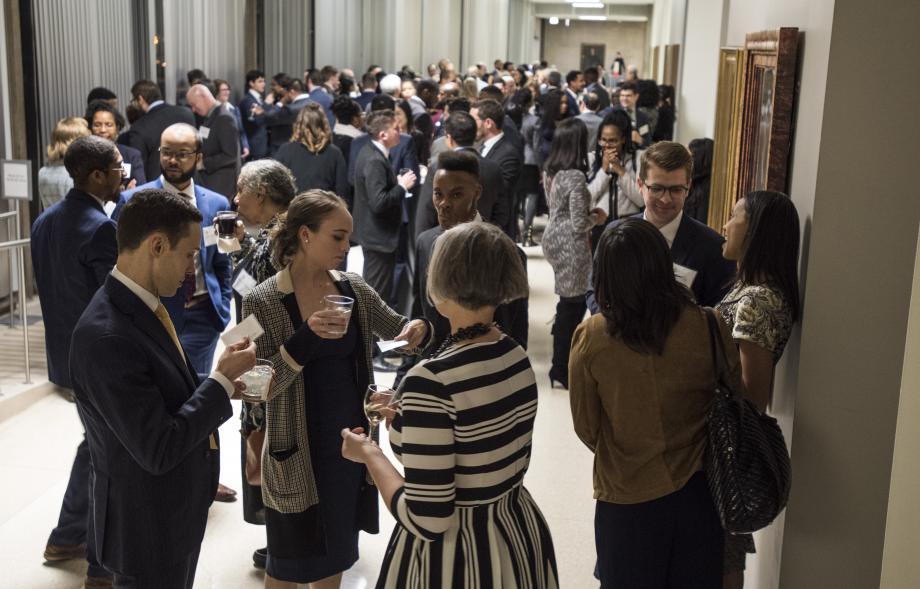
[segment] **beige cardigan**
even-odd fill
[[[638,353],[608,334],[605,318],[598,313],[578,326],[573,339],[569,366],[570,400],[575,432],[594,453],[594,498],[605,502],[627,504],[650,501],[681,489],[691,476],[702,469],[707,436],[707,416],[715,383],[711,358],[708,324],[702,309],[688,304],[673,328],[662,355]],[[736,347],[727,328],[720,322],[723,344],[726,351],[731,385],[741,392],[740,361]]]

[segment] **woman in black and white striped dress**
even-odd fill
[[[536,504],[522,483],[529,464],[537,395],[534,373],[523,349],[491,324],[495,306],[526,295],[528,281],[512,241],[493,225],[468,223],[455,227],[438,238],[430,265],[428,291],[439,312],[450,320],[452,333],[434,356],[412,368],[401,386],[401,405],[391,424],[390,442],[406,473],[405,480],[376,446],[359,429],[344,430],[343,456],[365,464],[397,521],[376,587],[381,588],[455,587],[472,589],[496,587],[558,588],[558,577],[551,534]]]

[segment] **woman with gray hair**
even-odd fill
[[[237,193],[234,199],[241,221],[237,222],[236,235],[242,249],[231,254],[234,265],[234,297],[237,307],[237,317],[242,317],[241,307],[242,297],[249,292],[240,285],[246,282],[253,286],[266,280],[278,271],[272,263],[272,248],[270,233],[277,225],[279,215],[285,212],[296,193],[295,181],[287,167],[275,160],[261,159],[245,164],[241,170],[237,183]],[[265,411],[264,403],[249,403],[244,401],[241,416],[243,482],[242,487],[243,513],[245,522],[264,526],[264,506],[262,502],[261,477],[261,454],[264,441]],[[260,548],[253,553],[254,565],[259,568],[265,568],[266,548]],[[246,232],[244,223],[259,227],[259,233],[254,237]],[[250,276],[252,280],[239,280],[243,272]]]
[[[532,450],[531,442],[537,406],[537,389],[534,372],[523,349],[491,323],[496,306],[526,296],[528,287],[524,266],[512,241],[497,227],[484,223],[463,223],[443,233],[436,242],[429,268],[427,292],[437,311],[451,322],[451,333],[433,356],[412,368],[399,388],[400,408],[380,411],[391,421],[389,444],[405,469],[405,479],[361,428],[343,430],[342,455],[352,461],[365,464],[396,522],[378,579],[378,588],[420,588],[445,586],[558,588],[558,577],[551,534],[539,508],[523,485]]]

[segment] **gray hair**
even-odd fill
[[[379,88],[382,94],[391,95],[397,93],[401,90],[402,80],[397,74],[388,74],[380,80]]]
[[[510,238],[494,225],[482,222],[472,222],[459,225],[447,231],[436,240],[428,272],[427,291],[430,301],[452,300],[466,309],[474,310],[489,306],[496,306],[528,296],[529,290],[526,271],[518,250]]]
[[[238,181],[238,191],[256,194],[263,193],[275,204],[286,209],[297,192],[295,180],[288,168],[279,162],[271,159],[262,159],[246,163],[241,169]]]

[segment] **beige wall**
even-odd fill
[[[573,20],[567,28],[562,21],[557,25],[546,25],[544,29],[544,59],[564,73],[569,70],[580,68],[581,44],[602,44],[606,45],[605,56],[605,67],[609,67],[618,51],[622,52],[627,63],[638,65],[641,76],[650,75],[645,69],[646,62],[648,23],[629,23],[577,21]]]

